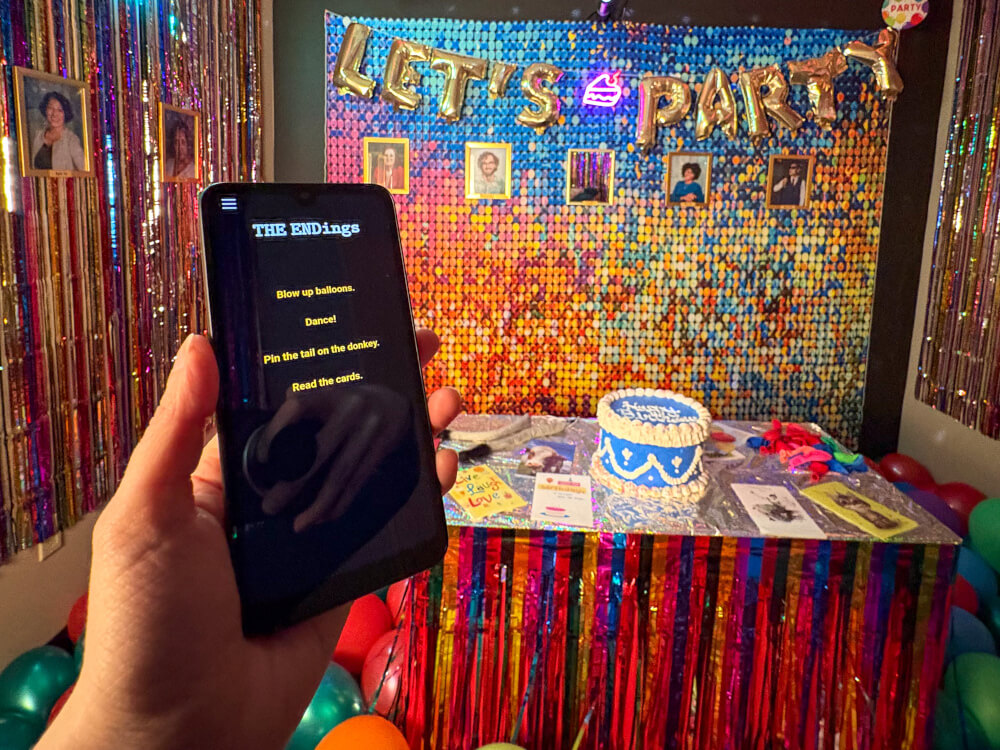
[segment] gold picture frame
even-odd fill
[[[201,117],[200,112],[159,102],[159,149],[161,181],[165,183],[196,183],[201,181],[201,142],[200,121]],[[176,150],[178,135],[186,131],[185,139],[190,139],[190,160],[182,162],[179,169]]]
[[[766,205],[767,209],[782,210],[808,209],[811,202],[813,171],[815,156],[810,156],[787,154],[771,154],[769,161],[766,185]],[[800,202],[794,203],[774,200],[776,193],[791,186],[780,184],[790,176],[790,168],[792,164],[804,165],[805,177],[799,189]]]
[[[398,138],[364,137],[363,142],[363,182],[381,185],[393,194],[409,194],[410,155],[409,138]],[[403,147],[402,164],[398,165],[393,164],[387,169],[385,165],[386,146]],[[398,151],[393,149],[394,159],[397,158]]]
[[[672,152],[665,157],[667,167],[664,186],[668,205],[691,207],[704,207],[710,203],[712,185],[711,178],[713,154],[709,152]],[[677,192],[683,190],[684,172],[683,168],[690,164],[695,165],[697,173],[692,184],[696,186],[702,193],[701,200],[694,199],[684,200],[682,196],[691,195],[693,192]],[[679,195],[676,200],[675,194]]]
[[[470,200],[506,200],[511,198],[513,177],[511,172],[512,162],[512,145],[508,143],[474,142],[465,142],[465,199]],[[504,156],[502,175],[502,190],[493,192],[476,189],[486,187],[488,179],[498,170],[486,176],[482,171],[482,161],[486,155],[493,155],[498,167],[501,163],[496,152],[502,152]],[[477,181],[477,174],[482,175],[482,179]]]
[[[609,206],[614,204],[615,151],[608,149],[568,149],[566,161],[565,195],[566,205],[590,205]],[[596,167],[601,172],[606,172],[600,184],[595,184],[584,174],[581,179],[575,179],[581,176],[579,158],[586,159],[587,155],[598,155],[602,163]],[[582,168],[586,171],[587,167],[585,163]]]
[[[85,82],[53,75],[22,67],[14,67],[14,87],[19,163],[21,175],[57,178],[94,176],[89,102],[90,90]],[[56,127],[60,130],[60,137],[49,143],[46,134]],[[52,125],[57,110],[63,110],[63,125]],[[47,160],[51,167],[35,166]],[[60,106],[53,109],[53,101]],[[46,112],[41,109],[45,104]]]

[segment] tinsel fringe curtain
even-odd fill
[[[197,183],[161,184],[158,178],[159,102],[200,112],[201,182],[256,179],[260,168],[260,0],[163,0],[143,3],[106,0],[0,1],[0,40],[3,56],[0,114],[2,185],[0,220],[0,306],[3,326],[0,341],[0,560],[72,523],[107,500],[160,395],[175,352],[186,335],[206,328],[198,248]],[[96,165],[94,176],[69,178],[21,177],[17,158],[18,138],[13,81],[15,65],[86,82],[92,123],[88,148]]]
[[[993,438],[1000,438],[1000,211],[1000,171],[997,167],[1000,114],[1000,0],[965,0],[952,122],[945,162],[924,331],[916,389],[917,398]]]

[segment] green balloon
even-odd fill
[[[971,716],[982,730],[986,743],[982,748],[992,750],[1000,750],[1000,703],[997,699],[997,687],[1000,683],[1000,658],[991,654],[981,653],[965,653],[956,657],[946,671],[944,682],[944,690],[956,703],[966,717]]]
[[[381,588],[374,592],[377,597],[384,602],[386,602],[387,595],[389,587],[386,586]]]
[[[44,725],[52,708],[60,696],[76,679],[76,669],[73,658],[66,652],[53,646],[44,646],[26,652],[13,661],[0,675],[0,713],[15,710],[38,720]]]
[[[28,750],[37,742],[45,728],[44,722],[40,722],[34,717],[27,716],[17,711],[0,712],[0,748],[7,750]]]
[[[970,546],[986,560],[995,571],[1000,572],[1000,498],[992,498],[981,501],[974,507],[969,517],[969,530]]]
[[[286,746],[286,750],[313,750],[330,730],[347,719],[362,714],[365,709],[363,698],[359,687],[351,675],[340,665],[331,663],[327,668],[319,685],[297,728]]]
[[[76,644],[75,645],[73,657],[77,675],[79,675],[82,665],[84,650],[85,631],[81,633],[81,634]]]
[[[962,711],[957,701],[946,692],[938,691],[934,718],[934,730],[932,750],[960,750],[989,747],[982,729],[974,717],[966,711]]]

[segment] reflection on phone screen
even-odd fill
[[[360,593],[412,572],[421,546],[440,546],[444,523],[392,205],[387,196],[367,186],[316,186],[298,191],[277,186],[216,186],[203,196],[213,330],[222,378],[219,415],[231,545],[245,610],[287,610],[301,614],[314,610],[333,590]]]

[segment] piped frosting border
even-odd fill
[[[633,442],[671,448],[677,448],[701,445],[708,438],[711,422],[711,415],[702,404],[681,394],[665,390],[646,388],[630,388],[611,392],[604,395],[598,404],[597,415],[599,426],[610,434]],[[694,409],[699,417],[696,422],[677,424],[653,424],[625,417],[614,412],[611,405],[616,401],[630,396],[654,397],[671,400]]]

